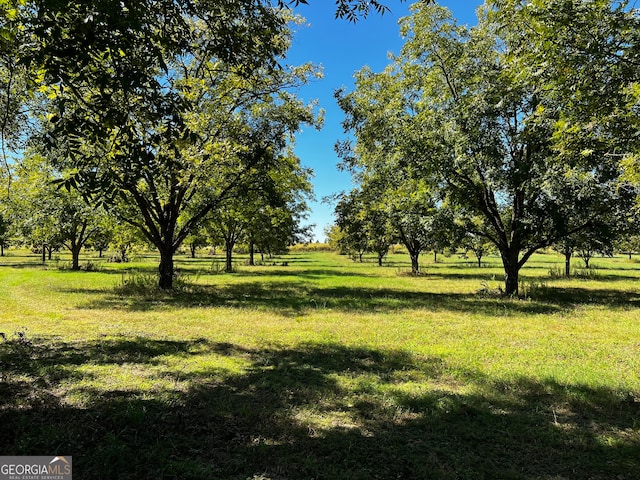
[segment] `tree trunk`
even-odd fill
[[[361,252],[357,255],[359,255],[359,263],[363,263],[363,253]]]
[[[410,250],[409,255],[410,253],[411,265],[411,271],[412,275],[417,275],[420,273],[419,270],[419,252],[411,252]]]
[[[101,249],[103,248],[99,249],[99,258],[103,258],[103,249]]]
[[[378,266],[381,267],[383,266],[383,262],[384,254],[382,253],[378,253]]]
[[[505,296],[517,296],[519,292],[519,278],[518,251],[512,252],[503,252],[502,255],[503,265],[505,273]]]
[[[434,263],[437,263],[437,257],[438,253],[435,249],[434,251]]]
[[[71,249],[72,259],[72,270],[76,271],[80,270],[79,259],[80,253],[82,246],[83,245],[77,245],[73,244]]]
[[[565,257],[565,275],[568,279],[571,275],[570,268],[570,263],[572,255],[572,250],[569,248],[567,248],[564,253]]]
[[[255,246],[253,241],[250,241],[249,246],[249,265],[251,266],[255,266],[254,256],[255,252]]]
[[[586,256],[582,258],[585,264],[585,268],[588,269],[589,269],[589,264],[591,257],[588,257]]]
[[[225,271],[230,274],[233,270],[233,265],[232,261],[233,251],[234,242],[227,240],[225,241],[226,247],[226,262]]]
[[[48,248],[47,246],[48,256],[48,260],[50,261],[52,260],[52,256],[53,248],[54,247],[50,246]]]
[[[197,246],[195,243],[191,243],[190,246],[191,259],[192,258],[196,258],[196,252]]]
[[[0,256],[4,256],[4,244],[0,243]]]
[[[43,241],[42,246],[42,264],[44,265],[46,262],[46,245]]]
[[[480,254],[476,254],[478,266],[478,268],[481,268],[481,264],[482,256],[484,255]]]
[[[159,278],[159,287],[164,290],[170,290],[173,288],[174,270],[174,265],[173,256],[174,252],[172,246],[164,246],[160,249]]]

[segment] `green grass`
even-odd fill
[[[379,269],[370,257],[363,265],[327,252],[295,253],[249,268],[240,257],[236,274],[222,274],[213,258],[178,258],[179,288],[170,295],[148,285],[155,268],[153,255],[139,257],[134,264],[100,263],[98,272],[72,272],[38,265],[38,257],[10,251],[11,256],[0,258],[0,329],[8,338],[0,344],[0,450],[3,455],[73,455],[76,477],[83,479],[572,479],[640,479],[640,264],[621,257],[591,261],[598,267],[574,279],[557,278],[561,257],[536,254],[522,272],[523,300],[506,299],[496,295],[502,276],[499,259],[491,256],[479,270],[471,259],[443,258],[436,264],[425,255],[423,276],[411,277],[406,256],[394,255]]]

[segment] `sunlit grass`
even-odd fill
[[[296,253],[249,268],[239,256],[236,274],[224,274],[215,266],[221,257],[178,258],[179,286],[174,293],[161,292],[145,278],[155,272],[154,256],[141,257],[133,264],[111,264],[92,257],[98,272],[72,272],[56,268],[56,261],[41,267],[38,256],[16,252],[0,259],[0,329],[9,339],[1,344],[0,445],[5,454],[46,454],[62,451],[72,454],[81,478],[415,478],[640,479],[640,288],[640,265],[623,257],[595,259],[591,274],[569,279],[552,274],[562,266],[560,256],[536,254],[522,272],[521,300],[500,297],[502,274],[498,257],[489,257],[481,269],[471,259],[424,256],[422,276],[411,277],[406,256],[392,255],[381,269],[371,258],[361,264],[331,253]]]

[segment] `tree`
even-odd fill
[[[33,0],[10,0],[0,5],[0,148],[3,165],[8,172],[12,152],[19,150],[18,142],[25,137],[21,133],[28,124],[25,106],[31,94],[47,85],[55,85],[57,90],[70,89],[80,96],[87,94],[89,84],[98,87],[90,91],[91,100],[85,104],[95,106],[94,127],[100,127],[104,119],[109,124],[118,121],[124,111],[118,107],[118,95],[111,101],[109,97],[116,91],[146,92],[144,104],[155,105],[158,99],[158,68],[168,74],[167,56],[179,52],[188,57],[195,50],[205,49],[211,56],[249,71],[266,63],[273,65],[279,51],[278,42],[269,41],[286,23],[269,2],[258,0],[240,0],[223,4],[208,1],[170,0],[131,2],[78,0],[66,2],[37,2]],[[373,11],[383,14],[390,9],[379,0],[335,0],[335,17],[356,21]],[[189,20],[199,21],[211,35],[203,42]],[[277,0],[276,4],[280,9],[306,4],[308,0]],[[56,98],[60,112],[68,97]]]
[[[348,253],[342,250],[342,244],[343,244],[341,240],[343,233],[337,225],[333,224],[325,227],[324,232],[327,242],[332,250],[337,251],[341,255],[345,255]]]
[[[10,228],[10,224],[8,220],[5,215],[0,212],[0,256],[4,256],[4,250],[9,246],[10,232],[11,232]]]
[[[118,252],[118,255],[111,258],[117,262],[129,262],[131,258],[131,254],[137,247],[148,246],[148,244],[143,237],[141,232],[135,227],[127,223],[116,222],[113,228],[113,238],[110,245]]]
[[[336,221],[337,226],[343,234],[340,238],[339,243],[340,250],[345,252],[351,256],[354,261],[358,260],[362,263],[363,256],[369,249],[369,239],[365,230],[364,209],[359,195],[359,191],[354,190],[347,195],[343,195],[336,205],[335,209]]]
[[[390,201],[389,210],[390,222],[400,241],[408,250],[411,261],[411,270],[414,275],[420,274],[419,255],[425,251],[433,250],[435,255],[452,244],[454,228],[452,212],[447,206],[439,204],[429,197],[416,196],[407,191],[403,192],[396,191],[397,196]]]
[[[377,255],[377,262],[378,266],[382,266],[384,257],[388,254],[389,249],[395,240],[395,236],[393,230],[387,210],[379,205],[367,204],[365,212],[365,226],[367,233],[369,246],[369,250]]]
[[[590,269],[590,261],[595,254],[607,255],[608,256],[613,256],[613,248],[614,236],[606,237],[592,236],[587,234],[582,236],[579,240],[577,246],[577,251],[578,255],[583,261],[585,265],[585,268]]]
[[[313,225],[302,225],[302,221],[307,218],[305,202],[297,204],[284,205],[279,207],[272,205],[266,205],[260,210],[249,224],[247,230],[247,238],[249,245],[249,264],[254,265],[255,247],[260,252],[263,260],[265,252],[270,255],[285,253],[288,247],[295,244],[309,242],[313,236],[312,231]]]
[[[225,271],[230,274],[233,270],[233,250],[236,244],[243,239],[245,223],[243,217],[245,212],[242,211],[244,203],[239,201],[233,205],[227,204],[226,208],[218,213],[210,222],[206,224],[211,238],[219,238],[223,242],[226,254],[225,261]]]
[[[29,67],[22,62],[21,54],[24,50],[28,38],[20,28],[20,17],[17,5],[6,4],[0,7],[0,175],[0,179],[8,196],[11,184],[12,166],[19,157],[19,153],[25,146],[25,131],[29,129],[29,125],[26,107],[32,96],[33,84],[29,79]]]
[[[70,191],[56,188],[54,181],[60,174],[51,165],[46,158],[32,152],[27,152],[25,158],[16,170],[12,194],[12,203],[19,219],[24,237],[42,247],[44,261],[45,250],[51,251],[61,246],[68,248],[72,255],[72,270],[80,269],[79,259],[81,250],[98,230],[106,214],[101,208],[95,209],[86,204],[77,191]]]
[[[478,268],[481,268],[482,264],[482,258],[488,253],[494,250],[494,245],[483,236],[472,232],[463,232],[463,236],[460,241],[460,245],[467,250],[471,250],[474,254],[476,258]]]
[[[576,245],[575,244],[574,236],[569,236],[559,241],[554,245],[554,249],[558,252],[564,256],[565,270],[564,276],[568,278],[571,276],[571,259],[574,254]]]
[[[592,1],[564,0],[539,1],[509,0],[492,0],[490,17],[501,28],[508,27],[509,34],[505,39],[513,50],[517,50],[522,64],[527,66],[527,72],[535,72],[536,77],[563,106],[560,117],[563,121],[556,126],[558,130],[556,140],[559,146],[568,147],[577,139],[582,138],[609,143],[611,154],[632,153],[638,146],[638,139],[632,134],[637,128],[637,113],[634,109],[640,98],[638,83],[640,79],[640,53],[637,47],[640,40],[640,16],[634,4],[626,0],[596,0]]]
[[[250,265],[254,265],[254,246],[258,247],[263,256],[265,252],[271,254],[285,252],[288,246],[305,241],[312,237],[311,230],[313,226],[305,226],[301,223],[306,220],[308,209],[307,200],[313,199],[313,186],[311,182],[312,170],[302,166],[298,157],[294,155],[293,150],[283,152],[281,164],[267,172],[267,174],[252,182],[253,188],[258,194],[258,202],[246,229],[247,239],[249,245]]]
[[[419,203],[400,209],[393,209],[391,212],[392,224],[397,233],[400,242],[406,247],[410,257],[412,275],[420,275],[419,257],[421,253],[429,248],[428,238],[425,232],[423,221],[427,218],[428,212],[425,205]]]
[[[619,252],[627,255],[629,260],[631,260],[634,253],[640,252],[640,235],[630,232],[625,232],[616,239],[615,250]]]
[[[337,219],[336,223],[344,234],[341,240],[346,250],[352,249],[362,262],[362,254],[366,252],[376,253],[378,266],[382,266],[383,259],[387,254],[392,243],[397,239],[390,220],[388,206],[385,201],[385,186],[369,182],[356,189],[352,190],[349,194],[343,194],[335,209]]]
[[[68,173],[63,185],[79,190],[91,203],[109,205],[121,220],[137,227],[160,252],[159,286],[171,289],[173,277],[173,255],[188,235],[195,231],[207,215],[223,208],[225,202],[244,188],[256,169],[268,169],[302,123],[317,124],[313,104],[305,105],[285,90],[300,85],[316,73],[314,67],[280,68],[278,64],[291,41],[286,26],[291,17],[253,0],[225,3],[162,0],[158,2],[120,3],[73,2],[61,11],[46,9],[24,21],[34,39],[31,57],[40,61],[43,74],[42,89],[48,100],[48,112],[39,141],[49,151],[66,151],[56,167]],[[136,25],[136,36],[129,33],[130,25]],[[79,46],[91,43],[91,52]]]
[[[207,245],[207,237],[204,231],[204,229],[200,228],[196,232],[192,233],[186,238],[185,242],[189,248],[191,258],[196,258],[197,249]]]
[[[44,158],[37,156],[32,156],[21,162],[12,174],[12,184],[10,202],[10,206],[19,235],[23,241],[31,246],[34,250],[42,252],[42,263],[45,263],[48,250],[50,260],[52,251],[61,247],[60,232],[56,229],[55,220],[61,211],[61,206],[54,187],[51,183],[53,179],[53,171]]]
[[[621,185],[618,161],[608,155],[608,144],[586,140],[564,148],[556,139],[567,103],[550,92],[516,47],[510,25],[497,23],[494,15],[481,15],[478,26],[471,28],[458,26],[445,8],[416,4],[412,16],[402,20],[402,32],[407,40],[400,56],[380,75],[364,70],[358,78],[357,90],[341,102],[349,117],[348,125],[356,134],[355,164],[361,168],[375,169],[385,162],[395,161],[408,176],[422,179],[462,217],[465,230],[493,242],[500,254],[505,274],[505,294],[517,296],[519,271],[534,252],[566,236],[589,228],[595,222],[629,200],[633,193],[629,187]],[[392,134],[390,140],[381,140],[375,131]],[[371,161],[371,151],[377,152],[378,161]],[[571,215],[576,208],[584,214]],[[482,218],[480,226],[473,221]]]
[[[304,198],[312,193],[312,186],[310,182],[311,171],[301,166],[298,158],[290,151],[285,151],[278,154],[282,157],[265,172],[256,170],[247,185],[251,185],[242,192],[242,196],[234,197],[227,202],[224,209],[211,215],[207,224],[211,236],[224,240],[226,252],[226,271],[231,272],[233,268],[232,261],[233,248],[239,241],[246,241],[253,253],[253,245],[259,243],[263,253],[270,245],[280,242],[285,245],[292,240],[297,230],[298,220],[307,208]]]
[[[571,274],[570,264],[572,256],[576,253],[584,262],[586,268],[589,268],[589,263],[591,259],[595,254],[599,254],[612,256],[614,251],[614,246],[618,238],[628,230],[628,226],[623,212],[620,212],[602,221],[592,223],[589,228],[572,234],[565,237],[555,244],[554,248],[564,255],[565,259],[565,276],[570,278]]]
[[[640,13],[633,3],[625,0],[565,1],[556,0],[527,2],[520,0],[491,0],[493,19],[500,25],[510,25],[510,43],[518,50],[524,64],[547,86],[548,92],[564,105],[554,130],[554,141],[561,152],[580,152],[585,155],[599,151],[618,161],[625,171],[624,179],[636,185],[640,184],[638,120],[638,106],[640,102],[640,52],[637,47],[640,42]]]
[[[111,216],[105,214],[97,226],[96,230],[87,243],[88,246],[99,252],[99,257],[102,258],[105,250],[107,250],[114,239],[115,219]]]
[[[105,215],[101,208],[97,210],[90,207],[80,196],[77,192],[71,191],[59,196],[60,202],[60,209],[57,213],[57,217],[55,221],[55,227],[58,231],[60,242],[72,253],[72,261],[71,270],[80,270],[79,256],[83,248],[100,228],[100,216]]]

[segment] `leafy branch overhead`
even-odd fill
[[[382,15],[392,10],[386,1],[382,2],[378,0],[335,0],[335,17],[348,20],[348,21],[355,22],[362,18],[365,18],[372,12]],[[278,0],[278,4],[281,6],[291,5],[296,7],[302,4],[305,5],[309,4],[309,0]],[[434,3],[434,0],[418,0],[426,4]],[[396,0],[403,3],[406,0]],[[319,2],[324,0],[315,0]]]

